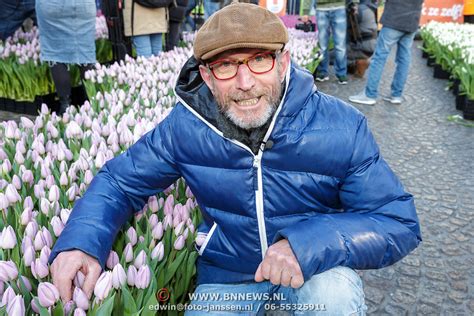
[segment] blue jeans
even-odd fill
[[[30,17],[34,17],[35,9],[35,0],[2,0],[0,3],[0,40],[4,40],[8,37],[14,34],[14,33],[23,23],[26,18]]]
[[[347,21],[345,8],[335,10],[316,10],[316,15],[318,30],[319,46],[323,54],[323,59],[318,66],[318,73],[324,75],[328,74],[329,59],[328,48],[330,32],[332,33],[334,42],[335,56],[335,72],[337,77],[347,76],[347,60],[346,43]]]
[[[411,58],[411,48],[414,39],[415,33],[409,33],[403,32],[384,26],[379,33],[374,54],[371,59],[370,65],[368,71],[368,77],[365,92],[368,97],[372,98],[376,98],[378,94],[378,87],[382,74],[384,66],[392,48],[396,43],[397,47],[396,58],[396,68],[391,87],[391,95],[394,97],[401,97],[407,79]]]
[[[198,286],[192,295],[191,306],[192,310],[188,308],[185,315],[190,316],[206,314],[223,315],[262,315],[267,311],[274,311],[279,307],[290,314],[303,315],[322,315],[326,316],[337,315],[364,315],[367,308],[364,301],[364,294],[361,279],[355,271],[346,267],[337,267],[328,271],[315,275],[299,289],[288,287],[272,285],[269,281],[259,283],[221,284],[203,284]]]
[[[203,1],[204,9],[204,17],[206,21],[213,13],[214,13],[220,9],[220,1],[214,2],[210,0],[205,0]]]
[[[156,34],[140,35],[133,36],[133,43],[136,50],[137,56],[150,57],[153,55],[158,55],[162,50],[162,33],[154,33]]]

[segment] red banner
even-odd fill
[[[420,21],[420,25],[423,25],[427,23],[432,20],[442,22],[454,22],[463,23],[463,10],[464,0],[425,0],[423,4],[422,12]]]

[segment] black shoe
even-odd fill
[[[62,116],[66,111],[69,106],[71,105],[70,98],[68,97],[65,98],[61,97],[59,99],[59,108],[57,112],[58,117],[59,116]]]

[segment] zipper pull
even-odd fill
[[[260,162],[260,159],[257,155],[254,159],[253,166],[253,185],[254,191],[257,191],[258,189],[258,170]]]

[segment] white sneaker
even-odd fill
[[[386,96],[387,97],[383,97],[383,100],[387,101],[393,104],[401,104],[403,100],[402,97]]]
[[[364,91],[361,92],[361,93],[349,97],[349,101],[356,103],[370,105],[375,105],[376,101],[376,99],[374,98],[367,97]]]

